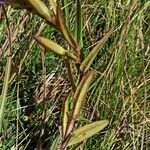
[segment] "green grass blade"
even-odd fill
[[[66,26],[69,27],[69,19],[70,21],[69,17],[70,19],[69,14],[69,9],[67,5],[69,4],[68,0],[63,0],[62,3],[64,7],[64,13],[66,22]]]
[[[50,150],[57,150],[57,146],[59,142],[59,137],[56,137],[53,141],[52,145],[50,146]]]
[[[2,132],[3,118],[4,116],[5,106],[7,99],[7,95],[9,83],[11,68],[11,59],[9,56],[7,59],[6,70],[5,75],[4,82],[1,95],[0,98],[0,134]]]
[[[83,41],[82,36],[83,38],[82,33],[82,23],[83,25],[82,19],[83,21],[82,15],[81,4],[80,0],[77,0],[76,7],[76,15],[75,30],[75,37],[81,49],[83,45]]]

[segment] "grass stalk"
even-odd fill
[[[12,48],[11,33],[9,23],[6,11],[4,6],[1,7],[3,7],[3,11],[5,15],[6,19],[6,22],[8,30],[8,31],[9,47],[7,59],[7,61],[5,73],[3,85],[2,92],[0,98],[0,104],[1,102],[0,107],[0,133],[2,133],[3,121],[5,109],[5,105],[7,101],[7,95],[9,84],[10,75],[11,71],[12,55]]]

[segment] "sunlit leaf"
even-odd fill
[[[51,17],[48,7],[44,4],[45,3],[40,0],[27,0],[36,11],[37,12],[43,17],[47,19],[48,19]]]
[[[93,72],[95,71],[91,71],[89,72],[85,75],[80,83],[77,88],[75,93],[74,98],[76,102],[74,108],[72,117],[75,119],[76,119],[82,109],[83,104],[85,100],[86,96],[87,93],[91,82],[93,78],[95,73]]]
[[[64,55],[68,58],[73,60],[78,61],[78,59],[73,53],[69,52],[62,47],[56,43],[47,38],[46,38],[39,36],[35,36],[35,40],[42,46],[48,50],[49,50],[57,54],[57,55],[64,56]]]
[[[85,73],[89,68],[91,65],[93,61],[97,55],[98,53],[106,42],[107,42],[108,38],[110,37],[113,32],[113,28],[111,28],[108,32],[107,34],[106,32],[106,34],[98,43],[91,51],[87,57],[85,58],[80,67],[80,70]]]
[[[36,41],[45,48],[50,50],[55,53],[59,55],[65,55],[66,51],[65,49],[56,43],[46,38],[39,36],[35,36]]]
[[[97,121],[84,126],[80,128],[73,132],[72,136],[67,146],[69,146],[80,143],[81,142],[98,133],[98,132],[102,130],[107,126],[109,122],[107,120],[103,120],[101,121]]]
[[[94,77],[95,74],[94,71],[93,72],[92,70],[88,72],[82,79],[75,92],[74,96],[75,104],[74,102],[74,107],[72,113],[72,114],[69,121],[68,122],[67,130],[66,135],[69,135],[73,128],[75,121],[79,115],[82,109],[84,102],[86,98],[86,95],[87,93],[91,82]]]
[[[69,101],[71,97],[71,92],[67,97],[64,103],[63,110],[63,136],[65,134],[67,126],[68,119],[69,107],[68,108],[69,104]]]

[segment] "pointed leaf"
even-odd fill
[[[36,11],[37,12],[43,17],[49,19],[50,19],[51,16],[47,6],[44,4],[45,3],[40,0],[27,0]]]
[[[80,67],[80,70],[85,73],[88,69],[92,63],[96,56],[103,46],[107,41],[109,37],[110,37],[113,32],[113,28],[111,28],[108,32],[107,34],[106,32],[106,34],[98,43],[92,50],[82,63]]]
[[[69,104],[69,101],[71,97],[71,92],[67,97],[64,103],[63,112],[63,136],[65,134],[67,126],[68,119],[69,107],[68,108]]]
[[[91,71],[89,72],[85,75],[80,83],[77,88],[75,93],[74,98],[76,101],[73,112],[72,117],[72,118],[76,119],[78,116],[82,108],[83,104],[85,100],[86,95],[88,91],[90,84],[93,78],[95,73],[93,72],[95,71]]]
[[[109,122],[107,120],[103,120],[101,121],[97,121],[84,126],[80,128],[73,132],[72,136],[67,146],[69,146],[80,143],[81,142],[98,133],[98,132],[102,130],[107,126]]]
[[[67,51],[62,47],[56,43],[47,38],[45,38],[40,36],[36,36],[34,37],[37,42],[42,46],[47,49],[57,54],[57,55],[64,56],[64,55],[68,58],[74,60],[78,62],[78,58],[72,53]]]
[[[60,30],[67,41],[73,48],[77,48],[77,44],[74,39],[71,33],[66,26],[65,20],[62,14],[61,8],[59,3],[57,3],[57,16],[60,29]]]
[[[64,48],[52,41],[46,38],[39,36],[35,36],[36,41],[45,48],[50,50],[55,53],[59,55],[65,55],[66,51]]]

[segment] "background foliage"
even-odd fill
[[[92,83],[90,87],[83,111],[77,121],[77,126],[82,126],[90,122],[105,119],[109,120],[109,124],[105,130],[97,134],[80,145],[77,149],[94,150],[108,150],[112,149],[119,150],[129,149],[140,150],[146,150],[150,149],[150,44],[150,26],[150,1],[146,0],[137,0],[133,1],[127,0],[123,1],[117,0],[111,0],[107,1],[103,0],[86,0],[82,2],[82,17],[83,25],[82,32],[83,46],[81,50],[81,58],[85,58],[94,46],[105,34],[111,27],[115,28],[114,33],[103,47],[94,60],[91,67],[99,73]],[[41,99],[43,93],[42,72],[42,57],[40,48],[32,37],[40,31],[42,36],[49,38],[63,46],[67,45],[58,31],[53,28],[46,25],[42,19],[24,10],[17,10],[7,6],[7,14],[11,29],[11,34],[13,50],[13,59],[10,84],[7,96],[7,102],[5,110],[5,118],[3,124],[3,132],[0,138],[3,142],[1,149],[24,149],[33,149],[37,147],[39,139],[43,149],[52,149],[60,135],[62,120],[62,105],[65,98],[71,87],[68,81],[67,71],[65,68],[65,64],[61,58],[56,56],[51,53],[47,53],[45,57],[46,75],[46,83],[48,86],[46,92],[46,101],[43,103]],[[9,43],[5,17],[0,24],[0,89],[1,91],[4,78],[4,74],[6,63],[6,59]],[[75,22],[76,2],[68,0],[64,10],[67,20],[68,27],[73,31]],[[77,73],[76,68],[72,64],[72,70]],[[43,111],[45,115],[44,120],[42,120]],[[40,138],[40,131],[44,132]]]

